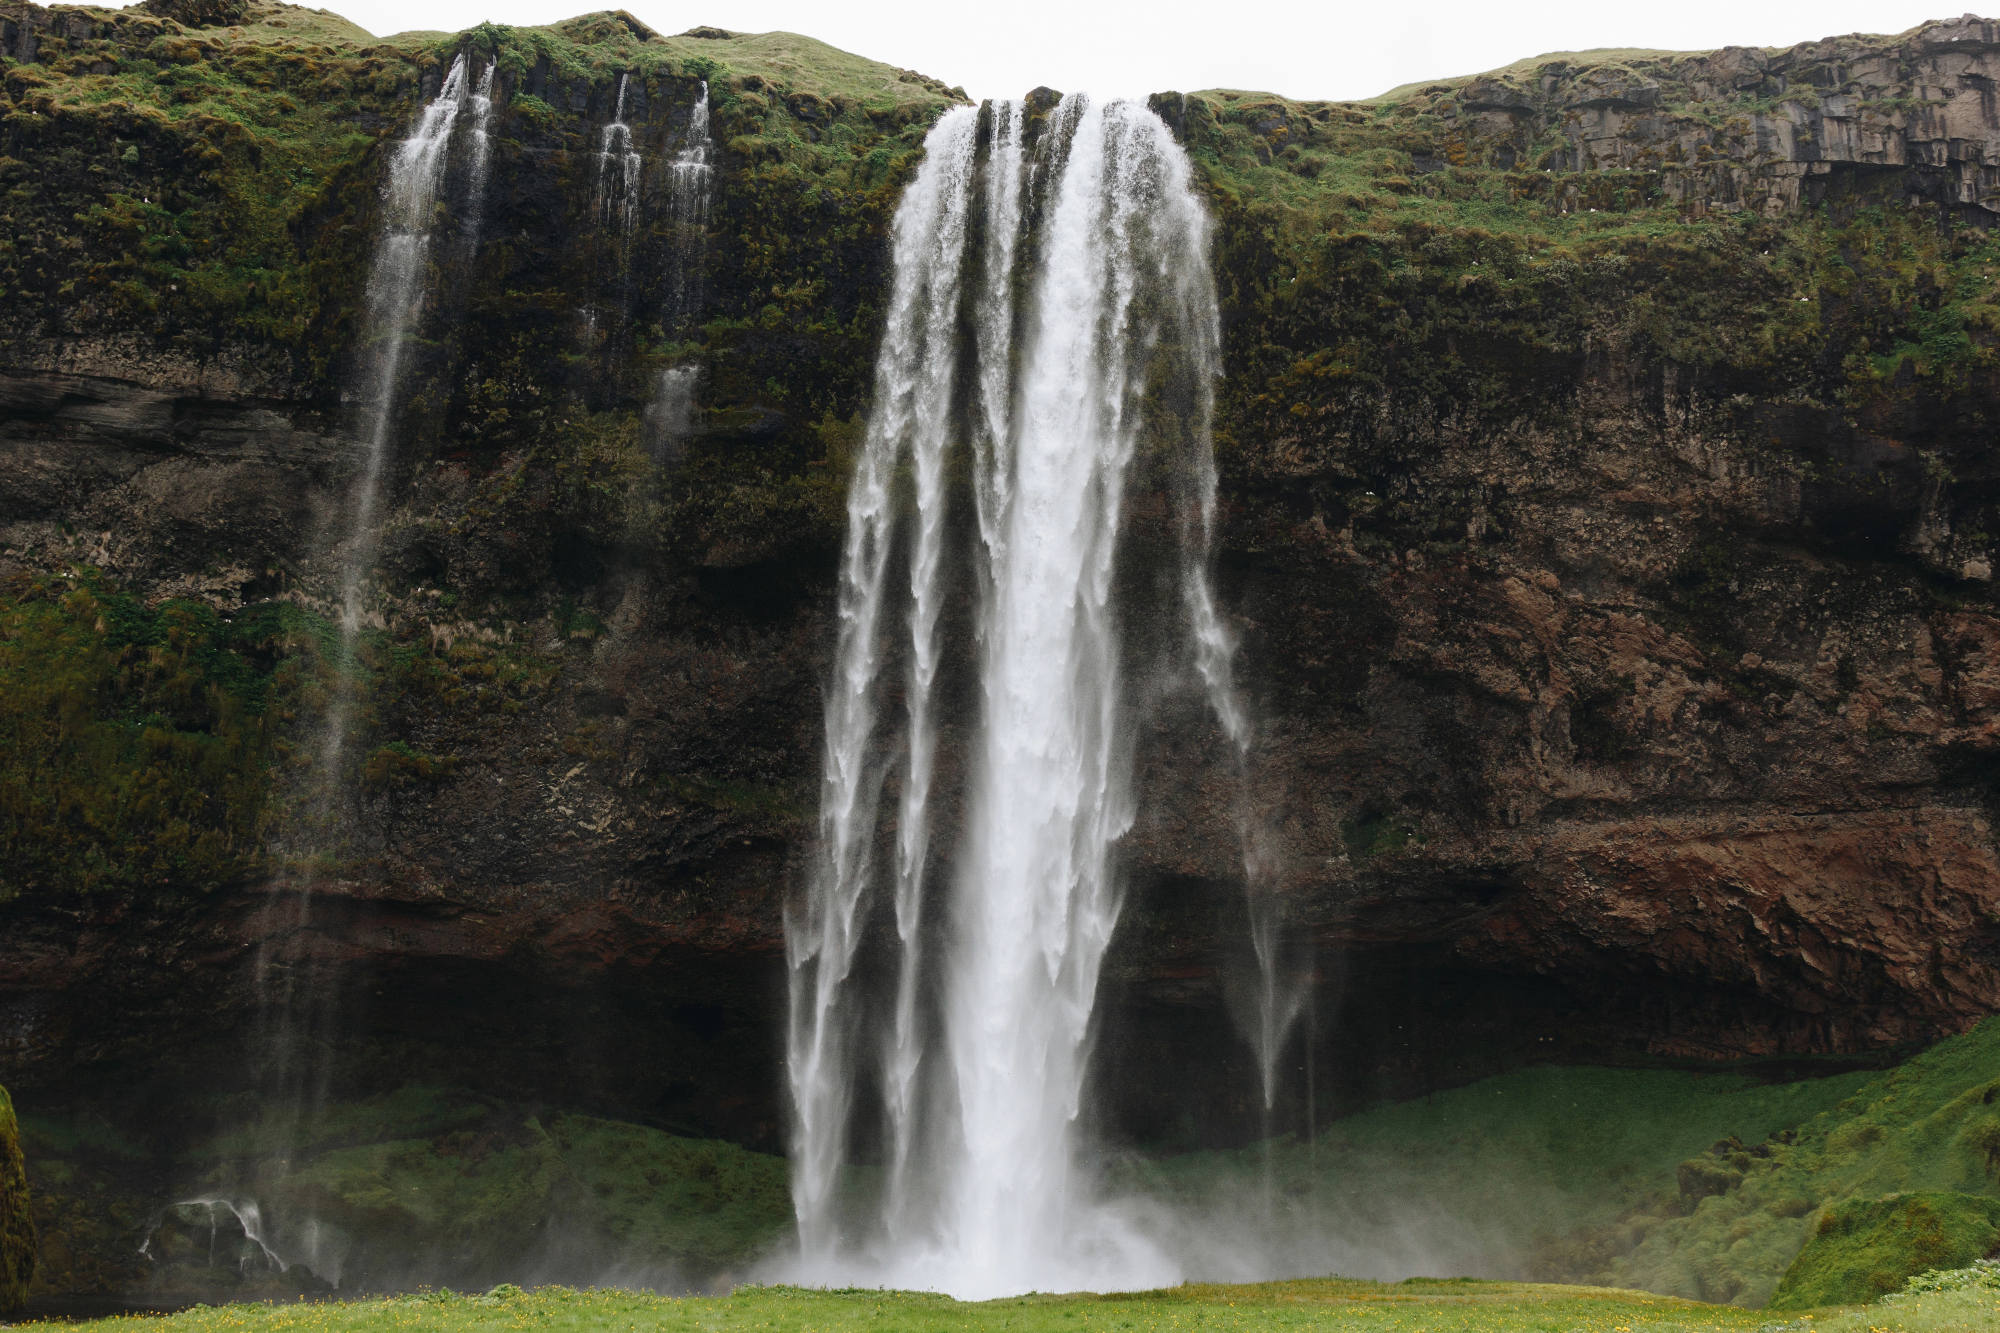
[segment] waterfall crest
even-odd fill
[[[804,1277],[944,1288],[958,1296],[1174,1282],[1176,1267],[1113,1208],[1098,1203],[1077,1164],[1088,1038],[1099,972],[1121,908],[1112,852],[1134,817],[1115,578],[1128,476],[1143,443],[1169,453],[1181,496],[1183,656],[1239,749],[1250,732],[1229,673],[1233,649],[1207,579],[1216,486],[1208,431],[1221,344],[1206,219],[1184,153],[1143,105],[1063,98],[1032,141],[1027,107],[1013,102],[946,113],[893,223],[894,286],[877,367],[876,399],[849,498],[834,674],[828,685],[819,859],[805,899],[786,919],[793,991],[789,1065],[796,1110],[794,1184]],[[978,733],[967,749],[962,812],[936,809],[937,686],[955,472],[967,473],[977,540],[962,550],[975,592]],[[884,1170],[877,1198],[843,1184],[872,1069],[879,1096]],[[889,888],[880,939],[896,953],[890,1002],[873,1000],[857,972],[880,880]],[[1182,382],[1186,408],[1166,431],[1148,400],[1160,376]],[[877,868],[879,793],[894,778],[893,864]],[[893,742],[883,714],[897,694],[903,726]],[[933,851],[934,834],[949,827],[956,845]]]

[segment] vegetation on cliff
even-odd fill
[[[279,834],[282,855],[335,863],[346,853],[327,836],[356,802],[445,782],[476,718],[512,714],[559,669],[549,644],[592,643],[606,630],[608,569],[717,570],[736,611],[792,605],[838,543],[848,451],[870,388],[888,218],[930,120],[961,95],[934,80],[784,33],[657,35],[626,14],[590,14],[543,30],[500,27],[375,42],[333,15],[261,0],[246,7],[23,8],[0,50],[0,363],[42,368],[45,348],[113,345],[176,365],[222,366],[336,437],[345,424],[336,397],[352,383],[383,156],[459,51],[496,71],[493,173],[516,184],[491,206],[479,253],[440,252],[428,278],[444,292],[408,366],[395,470],[422,517],[394,520],[374,596],[387,618],[353,664],[328,663],[325,639],[245,627],[266,656],[300,655],[290,708],[230,702],[229,749],[179,750],[152,773],[148,811],[132,806],[133,749],[98,748],[63,773],[71,823],[24,807],[12,843],[35,868],[15,889],[207,886],[247,874]],[[690,238],[656,207],[625,241],[605,237],[589,178],[600,127],[625,83],[644,149],[658,161],[706,83],[720,162],[688,311],[673,310],[662,266]],[[351,767],[334,797],[300,790],[316,703],[333,689],[357,695]],[[672,460],[658,457],[643,420],[660,369],[699,366],[701,402]],[[302,625],[327,604],[316,551],[253,553],[263,593],[285,589]],[[128,698],[131,661],[77,671],[50,659],[48,709],[104,710],[105,691]],[[191,831],[147,828],[138,845],[187,842],[188,850],[114,867],[72,851],[168,809]],[[796,804],[761,766],[655,780],[695,794],[753,791],[759,810]],[[74,541],[55,524],[0,556],[41,576],[62,578]],[[146,597],[149,575],[113,562],[99,585]],[[59,647],[47,627],[12,643],[18,667]],[[209,597],[219,636],[243,617],[230,597]],[[628,268],[620,297],[600,291],[617,268]],[[579,293],[604,300],[580,327]],[[36,417],[30,439],[62,432]],[[574,748],[596,754],[584,722]]]
[[[37,1248],[28,1181],[16,1114],[7,1090],[0,1088],[0,1315],[20,1309],[27,1297]]]
[[[228,622],[202,602],[166,601],[150,608],[86,569],[68,578],[19,576],[0,596],[0,856],[9,866],[0,901],[23,895],[50,901],[103,890],[201,891],[236,881],[262,858],[275,695],[296,677],[297,665],[285,659],[295,628],[286,608],[273,606]]]
[[[1917,1192],[1897,1194],[1877,1200],[1846,1199],[1825,1210],[1803,1249],[1789,1267],[1769,1303],[1770,1309],[1793,1311],[1828,1305],[1866,1303],[1902,1290],[1908,1282],[1924,1283],[1920,1275],[1962,1270],[1991,1252],[2000,1236],[2000,1199],[1955,1193]]]
[[[849,452],[867,399],[884,280],[884,229],[927,126],[957,91],[789,34],[655,34],[625,14],[590,14],[546,29],[482,28],[372,43],[327,15],[260,0],[237,15],[72,8],[24,12],[39,41],[33,63],[9,56],[0,126],[13,250],[0,250],[9,321],[0,352],[28,360],[40,339],[145,334],[152,347],[277,365],[287,390],[324,404],[351,372],[382,154],[457,51],[494,64],[499,91],[492,170],[513,184],[487,221],[478,253],[438,258],[442,300],[411,369],[397,471],[410,505],[386,543],[381,594],[387,650],[408,658],[472,626],[510,641],[596,635],[609,621],[610,571],[644,566],[766,617],[824,590],[838,537]],[[1985,605],[1986,584],[1966,579],[2000,520],[1979,453],[1995,381],[1994,248],[1981,230],[1859,200],[1800,214],[1694,213],[1645,172],[1514,169],[1468,153],[1449,83],[1363,106],[1222,90],[1153,99],[1189,147],[1217,213],[1229,365],[1218,432],[1231,546],[1322,582],[1329,605],[1267,617],[1249,645],[1278,710],[1351,711],[1384,619],[1371,563],[1417,558],[1467,577],[1497,576],[1527,545],[1522,487],[1456,450],[1458,440],[1553,428],[1573,415],[1591,356],[1661,367],[1660,410],[1694,415],[1741,466],[1833,496],[1812,540],[1865,561],[1905,559],[1900,533],[1919,504],[1945,507],[1919,565],[1955,605]],[[686,238],[657,216],[619,243],[589,213],[596,136],[621,78],[635,81],[656,151],[705,79],[721,154],[697,312],[678,324],[656,293],[613,295],[603,276]],[[460,728],[413,719],[367,740],[371,790],[447,775]],[[1642,749],[1627,683],[1582,679],[1571,723],[1581,757],[1613,763]],[[694,425],[672,461],[657,458],[642,413],[665,366],[700,368]],[[1406,809],[1399,792],[1366,792],[1351,813],[1419,847],[1473,812]],[[809,804],[811,766],[789,761],[703,777]],[[1758,700],[1797,689],[1715,660],[1700,675]],[[1716,658],[1741,654],[1726,606],[1689,631]],[[1887,469],[1856,458],[1855,430],[1893,438],[1901,452]],[[280,576],[309,595],[318,572],[297,556],[273,556]],[[1656,590],[1670,617],[1685,598],[1670,578]],[[580,332],[578,292],[605,306]]]

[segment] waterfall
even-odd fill
[[[595,157],[595,199],[600,225],[610,226],[615,220],[621,238],[628,240],[637,220],[643,161],[635,146],[631,130],[624,120],[629,74],[621,72],[617,86],[613,119],[601,132],[599,149]]]
[[[467,204],[462,234],[468,249],[476,247],[484,217],[485,187],[490,166],[491,148],[489,125],[493,103],[492,87],[497,65],[490,62],[485,68],[470,99],[471,119],[469,134],[471,157],[467,174]]]
[[[662,323],[667,336],[677,340],[687,336],[701,303],[713,176],[708,84],[703,80],[680,145],[668,163],[667,214],[673,232],[667,258],[667,293]],[[648,439],[657,462],[677,463],[680,443],[692,430],[699,365],[691,362],[666,367],[659,374],[647,413]]]
[[[712,188],[714,146],[710,129],[709,88],[703,80],[681,144],[668,164],[668,213],[677,233],[671,259],[669,305],[676,327],[670,331],[678,335],[699,307]]]
[[[1148,388],[1161,373],[1193,386],[1192,407],[1176,422],[1187,654],[1232,742],[1249,734],[1228,673],[1233,646],[1216,613],[1206,571],[1215,513],[1209,423],[1220,343],[1206,216],[1192,190],[1189,164],[1158,118],[1139,104],[1064,97],[1030,152],[1024,107],[1003,102],[942,116],[892,226],[894,280],[877,367],[875,400],[850,494],[833,677],[828,684],[818,863],[803,904],[786,918],[792,985],[789,1067],[797,1117],[793,1179],[805,1276],[939,1287],[960,1296],[1172,1282],[1175,1266],[1093,1193],[1077,1165],[1086,1047],[1101,963],[1120,913],[1112,850],[1134,819],[1115,583],[1127,475],[1148,425]],[[926,955],[936,744],[935,700],[953,460],[969,448],[980,726],[966,769],[963,820],[942,881],[944,948]],[[886,1135],[884,1185],[873,1209],[842,1202],[857,1089],[876,1066]],[[896,965],[892,1003],[875,1050],[860,1040],[874,1007],[856,970],[877,878],[888,879]],[[892,866],[876,872],[877,808],[890,762],[899,779]],[[901,745],[883,745],[885,678],[891,657],[901,667]],[[891,654],[891,590],[900,591],[908,638]],[[971,384],[960,389],[961,329],[971,332]]]
[[[806,1254],[830,1255],[838,1243],[835,1192],[846,1146],[846,1125],[852,1094],[853,995],[844,987],[860,937],[862,899],[871,873],[876,800],[883,773],[870,765],[868,752],[876,721],[882,647],[880,631],[896,512],[890,485],[901,460],[914,450],[940,449],[950,410],[955,366],[953,342],[977,117],[969,108],[948,111],[927,139],[927,159],[896,213],[891,239],[895,275],[876,374],[875,400],[848,499],[848,523],[839,592],[835,677],[825,695],[826,748],[820,806],[818,865],[804,915],[788,914],[786,930],[791,968],[790,1078],[800,1133],[793,1163],[793,1186]]]
[[[436,97],[424,107],[410,137],[399,144],[391,156],[384,198],[383,225],[367,290],[364,328],[375,349],[366,398],[372,405],[363,455],[352,493],[349,540],[340,571],[341,629],[349,643],[359,631],[361,586],[373,553],[371,537],[376,520],[382,469],[390,449],[398,408],[396,400],[405,349],[428,286],[428,262],[436,221],[436,197],[444,176],[454,126],[469,99],[475,112],[473,195],[465,214],[476,218],[483,194],[487,156],[485,121],[490,110],[491,66],[482,74],[477,91],[468,98],[466,57],[462,53],[453,61]]]
[[[363,369],[362,451],[344,514],[346,532],[336,544],[341,673],[350,672],[363,621],[364,585],[375,554],[383,475],[396,441],[405,354],[431,286],[431,257],[452,142],[462,113],[470,112],[468,162],[459,233],[475,242],[489,159],[488,131],[494,70],[489,64],[469,91],[467,58],[460,53],[403,141],[389,155],[380,234],[366,291],[363,335],[372,352]],[[307,1119],[324,1105],[330,1081],[328,1050],[338,1036],[338,995],[299,970],[300,941],[313,931],[313,881],[308,877],[293,895],[271,894],[253,922],[259,942],[252,959],[250,980],[259,1007],[254,1052],[265,1111],[264,1148],[287,1157],[305,1138]],[[314,770],[320,790],[288,834],[297,853],[338,856],[348,768],[343,756],[355,701],[354,681],[344,678],[328,694]],[[266,1231],[254,1200],[215,1197],[191,1202],[234,1210],[251,1238],[270,1251],[278,1228]],[[338,1278],[339,1258],[321,1246],[322,1229],[306,1218],[300,1231],[309,1260]]]

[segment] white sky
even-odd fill
[[[975,98],[1019,95],[1038,85],[1117,96],[1221,86],[1275,92],[1299,99],[1360,99],[1408,82],[1474,73],[1545,52],[1607,47],[1707,50],[1727,44],[1778,46],[1849,32],[1894,33],[1952,13],[1941,4],[1898,0],[1655,0],[1641,4],[1580,0],[1499,4],[1487,0],[1427,0],[1417,3],[1268,0],[1190,3],[1185,0],[1035,0],[1029,4],[926,0],[633,0],[625,6],[643,21],[668,34],[705,24],[745,32],[785,30],[811,35],[843,49],[963,86]],[[300,0],[329,7],[378,35],[413,29],[460,30],[485,20],[518,25],[543,24],[593,9],[618,7],[618,0]]]

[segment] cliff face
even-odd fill
[[[4,18],[0,158],[0,571],[4,571],[9,886],[0,959],[0,1078],[62,1098],[116,1079],[223,1077],[260,967],[342,996],[341,1076],[362,1090],[405,1075],[509,1089],[776,1147],[783,904],[810,847],[844,470],[869,394],[889,217],[927,125],[954,91],[784,34],[659,36],[621,16],[366,46],[315,12],[259,3],[234,16],[24,7]],[[1217,215],[1228,363],[1218,434],[1226,517],[1220,572],[1262,721],[1254,778],[1297,966],[1317,972],[1317,1050],[1353,1097],[1434,1086],[1522,1059],[1634,1051],[1696,1059],[1866,1053],[1955,1031],[2000,1006],[2000,882],[1990,814],[2000,735],[2000,620],[1992,609],[1994,248],[1985,233],[1991,25],[1956,20],[1901,37],[1587,65],[1572,57],[1354,107],[1223,91],[1153,99],[1191,151]],[[1205,720],[1153,704],[1139,715],[1141,820],[1126,849],[1131,901],[1108,977],[1103,1073],[1113,1120],[1132,1135],[1247,1133],[1251,1076],[1230,1023],[1247,952],[1229,764]],[[475,241],[440,247],[411,366],[358,661],[342,661],[328,618],[358,445],[360,314],[386,151],[459,51],[496,67],[493,153]],[[605,225],[597,159],[622,76],[647,188],[657,192],[705,82],[720,160],[700,236],[644,192],[631,228]],[[353,770],[330,787],[309,758],[331,695],[351,697]],[[1172,538],[1164,499],[1134,496],[1129,580]],[[696,376],[692,413],[661,447],[657,388],[669,369]],[[972,724],[965,682],[949,683],[948,758]],[[698,240],[700,291],[683,323],[677,273]]]
[[[1709,54],[1632,52],[1607,61],[1584,56],[1524,62],[1492,75],[1422,88],[1452,125],[1445,156],[1541,170],[1626,170],[1648,174],[1666,200],[1693,214],[1747,208],[1777,214],[1857,193],[1880,202],[1926,204],[1963,211],[1970,220],[1991,216],[2000,183],[1993,170],[2000,127],[1992,97],[1996,30],[1992,21],[1968,16],[1924,25],[1898,38],[1832,37],[1777,51],[1732,46]]]

